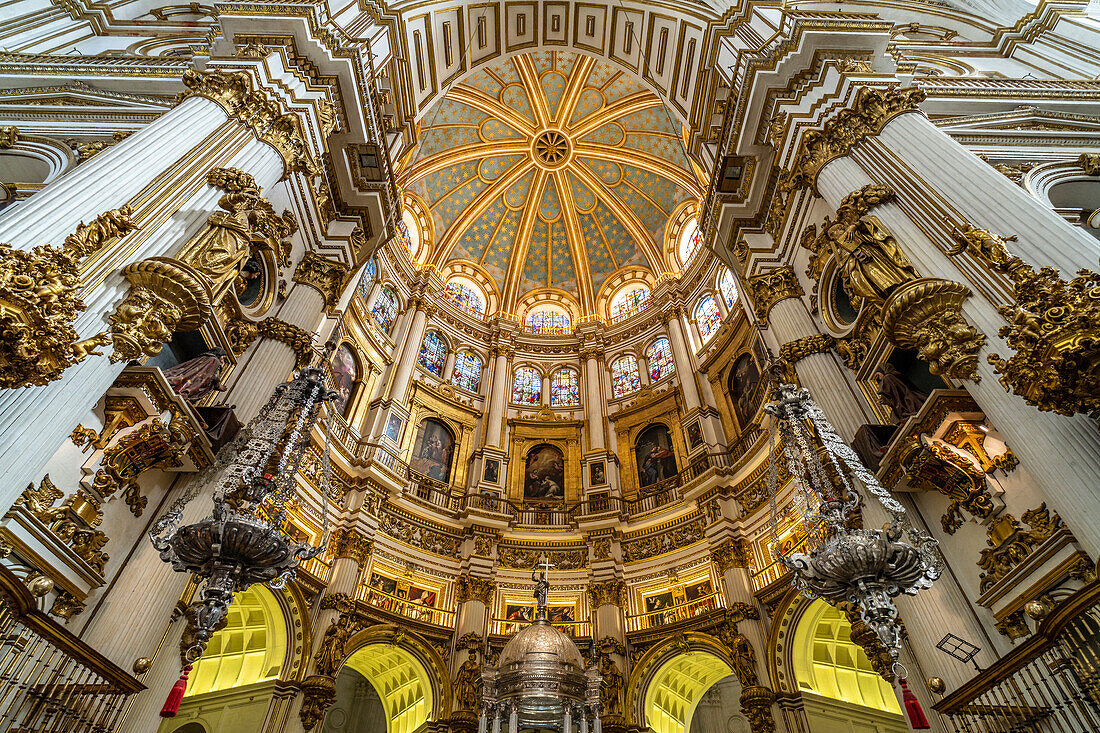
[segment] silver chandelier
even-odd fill
[[[935,539],[913,527],[908,528],[909,543],[902,541],[906,512],[856,456],[855,452],[839,437],[807,390],[788,384],[779,384],[764,411],[775,417],[776,435],[795,490],[792,503],[806,529],[805,552],[792,552],[793,547],[782,548],[779,542],[776,497],[778,489],[777,468],[781,452],[774,442],[769,464],[769,491],[771,498],[771,543],[773,556],[791,572],[793,585],[809,597],[832,602],[849,601],[857,606],[863,621],[874,630],[896,663],[901,645],[901,629],[897,621],[898,611],[892,599],[901,594],[913,595],[932,584],[943,570]],[[864,488],[890,512],[892,520],[881,529],[852,529],[849,515],[860,506],[860,487]]]
[[[188,665],[202,656],[208,642],[227,615],[234,594],[262,581],[277,589],[293,578],[299,564],[322,553],[327,535],[327,502],[330,478],[328,423],[325,449],[322,456],[323,535],[319,547],[291,540],[285,530],[287,503],[296,495],[296,478],[322,404],[337,397],[326,385],[324,368],[335,346],[329,343],[317,363],[297,372],[290,382],[279,385],[259,413],[224,450],[212,466],[192,482],[192,490],[178,500],[153,526],[149,536],[161,558],[179,572],[194,573],[204,586],[198,603],[194,606],[195,642],[183,654]],[[185,505],[213,480],[213,508],[210,518],[180,526]]]

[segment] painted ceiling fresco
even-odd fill
[[[574,53],[546,51],[521,55],[493,62],[464,78],[422,119],[422,146],[400,174],[400,185],[428,205],[436,227],[432,252],[423,260],[441,268],[451,259],[479,263],[497,283],[504,310],[512,310],[525,293],[548,286],[570,292],[585,313],[592,313],[601,284],[614,272],[629,265],[648,268],[656,275],[665,270],[661,254],[666,223],[674,210],[687,199],[698,199],[702,192],[677,137],[678,131],[659,99],[630,74],[608,63]]]

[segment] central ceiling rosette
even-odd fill
[[[574,53],[546,51],[519,55],[485,65],[458,82],[422,119],[421,146],[399,174],[400,186],[430,212],[434,234],[431,249],[419,259],[440,269],[455,260],[476,264],[498,287],[502,311],[515,312],[519,301],[534,290],[566,292],[584,316],[594,312],[600,288],[611,275],[626,269],[647,269],[654,277],[670,269],[662,255],[669,218],[684,205],[700,199],[703,191],[681,146],[679,125],[673,123],[661,100],[633,75],[609,63]]]

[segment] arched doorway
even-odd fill
[[[327,714],[323,729],[324,733],[411,733],[431,718],[434,708],[435,698],[429,674],[424,665],[409,651],[402,647],[387,643],[371,643],[355,651],[346,661],[337,678],[337,700]],[[362,681],[369,683],[370,691],[362,686]]]
[[[656,733],[684,733],[692,729],[692,721],[696,708],[704,694],[719,681],[730,677],[732,669],[726,661],[707,651],[693,650],[672,657],[664,662],[654,673],[646,689],[644,704],[645,723]],[[740,686],[733,677],[735,699],[739,698]]]
[[[741,686],[735,674],[723,678],[707,689],[698,701],[690,721],[689,733],[751,733],[751,727],[740,707],[740,696]]]

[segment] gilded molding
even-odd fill
[[[365,565],[371,554],[373,546],[373,541],[353,529],[344,528],[335,530],[332,534],[329,546],[330,553],[334,560],[343,558],[352,560],[361,567]]]
[[[1100,175],[1100,154],[1090,153],[1085,153],[1080,156],[1078,160],[1078,164],[1087,175],[1093,176]]]
[[[278,103],[272,100],[265,91],[254,89],[250,75],[244,72],[227,72],[216,70],[202,72],[190,69],[183,74],[183,82],[188,90],[184,96],[200,96],[215,102],[224,109],[229,116],[250,128],[260,140],[269,144],[279,152],[285,163],[284,178],[292,172],[301,172],[311,177],[319,175],[320,169],[311,157],[303,135],[301,121],[296,113],[282,113]]]
[[[498,549],[498,563],[503,567],[515,569],[527,570],[534,569],[544,554],[558,570],[573,570],[583,568],[587,565],[587,549],[549,551],[512,546],[500,545]]]
[[[793,269],[789,264],[767,272],[750,277],[748,281],[748,290],[757,316],[765,325],[771,309],[777,303],[788,298],[801,297],[804,292]]]
[[[962,303],[971,294],[968,288],[958,283],[940,279],[922,278],[907,283],[894,290],[882,308],[883,335],[895,346],[915,350],[920,358],[927,363],[931,373],[957,379],[979,381],[977,367],[979,352],[987,338],[970,325],[961,314]]]
[[[249,320],[238,318],[231,318],[222,326],[232,352],[236,357],[240,357],[248,347],[259,335],[259,329],[257,323]]]
[[[795,373],[795,365],[800,361],[811,355],[829,352],[837,343],[836,339],[826,334],[816,334],[811,336],[807,336],[784,344],[780,347],[777,363],[789,381],[793,380]]]
[[[110,540],[105,533],[96,529],[102,521],[102,512],[98,500],[80,490],[59,506],[53,506],[55,502],[63,497],[64,493],[53,484],[47,474],[36,488],[32,482],[13,503],[12,510],[21,506],[50,529],[52,533],[99,573],[103,573],[110,556],[101,550]]]
[[[1023,638],[1029,635],[1030,631],[1024,609],[1020,609],[1003,618],[995,623],[996,630],[1002,635],[1013,641]]]
[[[710,550],[712,561],[721,574],[733,568],[753,568],[751,547],[745,540],[729,538]]]
[[[1092,413],[1100,408],[1100,345],[1100,273],[1083,269],[1069,282],[1060,277],[1056,268],[1044,267],[1037,272],[1016,257],[1002,269],[1013,282],[1016,303],[1000,306],[997,311],[1010,322],[999,330],[999,334],[1015,352],[1007,360],[996,354],[989,355],[988,360],[1000,376],[999,380],[1006,390],[1018,394],[1028,403],[1043,411],[1052,411],[1059,414]]]
[[[622,609],[626,609],[626,585],[624,581],[617,579],[591,582],[587,587],[587,592],[591,608],[596,609],[606,605],[613,605]]]
[[[154,356],[160,352],[163,344],[170,340],[174,331],[192,331],[204,324],[214,313],[206,286],[190,269],[168,258],[151,258],[125,266],[121,272],[131,284],[131,290],[109,318],[114,351],[110,356],[110,362],[139,359],[144,356]]]
[[[492,578],[478,577],[467,574],[459,576],[456,580],[456,602],[463,603],[470,601],[478,601],[487,607],[491,605],[492,600],[495,589],[495,584]]]
[[[299,369],[308,365],[313,356],[313,335],[299,327],[273,317],[270,317],[260,321],[256,324],[258,335],[268,339],[279,341],[291,348],[296,357],[295,368]]]
[[[668,528],[638,539],[622,543],[622,554],[624,562],[633,562],[646,559],[686,547],[704,539],[704,521],[696,519],[680,525]]]
[[[67,623],[73,616],[81,614],[87,605],[65,590],[59,590],[48,612],[49,614],[64,619]]]
[[[311,287],[320,292],[324,299],[325,305],[329,310],[336,309],[349,270],[348,266],[342,263],[333,261],[311,251],[306,253],[298,265],[293,275],[293,280]]]
[[[96,352],[95,348],[112,342],[105,332],[81,341],[72,325],[78,313],[87,307],[77,294],[80,286],[79,265],[83,259],[98,251],[110,241],[139,228],[130,218],[132,211],[128,205],[102,214],[89,224],[81,223],[73,234],[69,235],[60,249],[47,244],[28,250],[18,250],[7,244],[0,244],[0,388],[7,388],[44,385],[59,378],[67,368]]]
[[[140,517],[149,500],[141,494],[137,479],[144,472],[150,470],[168,470],[181,467],[191,445],[197,436],[185,429],[186,422],[174,408],[169,425],[165,426],[160,420],[154,420],[127,434],[114,445],[105,450],[99,469],[94,476],[92,487],[98,495],[105,498],[122,489],[124,498],[134,516]]]
[[[892,87],[881,89],[863,87],[857,93],[851,107],[841,109],[824,123],[822,130],[810,130],[803,135],[799,152],[794,166],[795,178],[800,185],[808,185],[816,191],[817,174],[831,161],[849,154],[853,147],[867,138],[878,135],[888,122],[901,114],[920,111],[918,105],[925,97],[925,92],[917,87],[902,88]]]

